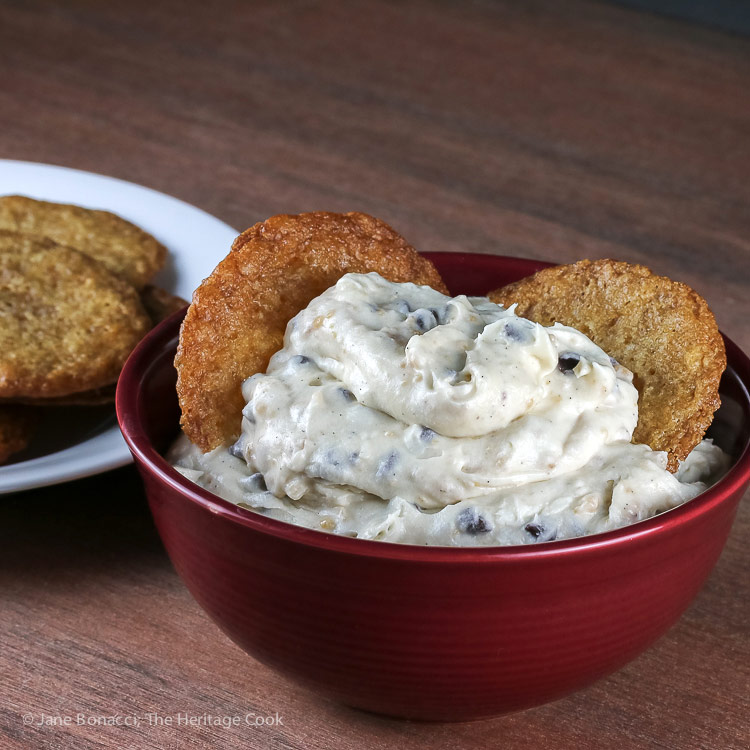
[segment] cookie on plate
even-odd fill
[[[557,322],[577,328],[634,374],[634,383],[639,393],[639,420],[632,440],[668,453],[668,468],[674,472],[679,464],[702,439],[720,402],[718,392],[719,382],[726,365],[724,344],[714,317],[703,298],[686,285],[655,274],[645,267],[612,260],[583,261],[574,264],[552,267],[490,293],[490,299],[505,306],[517,303],[517,314],[547,326]]]
[[[97,406],[115,403],[116,382],[100,387],[60,396],[41,398],[16,398],[12,400],[14,402],[38,406]],[[151,321],[151,325],[155,326],[174,312],[182,309],[189,304],[185,300],[158,287],[148,285],[140,291],[140,299],[144,309]],[[0,399],[0,403],[7,403],[11,400],[4,401]]]
[[[240,431],[243,402],[240,385],[250,375],[265,370],[271,355],[281,347],[288,320],[348,272],[378,272],[390,281],[423,284],[447,291],[436,269],[387,224],[363,213],[313,213],[275,216],[248,229],[235,240],[231,251],[195,292],[181,330],[175,365],[178,371],[178,393],[182,414],[181,424],[188,437],[205,452],[236,438]]]
[[[111,271],[140,289],[163,267],[166,257],[166,248],[144,230],[110,212],[85,208],[80,206],[42,201],[19,195],[0,196],[0,229],[28,234],[38,237],[45,237],[79,251],[101,262]]]
[[[110,385],[116,381],[124,361],[137,342],[152,326],[134,288],[88,256],[48,240],[0,230],[0,398],[43,398],[64,396]]]

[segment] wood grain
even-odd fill
[[[748,351],[750,256],[750,40],[600,3],[572,2],[259,2],[29,1],[0,4],[0,157],[50,162],[122,177],[176,195],[241,228],[275,213],[319,209],[368,211],[391,223],[419,249],[505,253],[560,261],[608,256],[637,261],[693,285],[710,300],[722,328]],[[655,647],[615,675],[568,699],[522,714],[474,724],[446,725],[389,721],[325,702],[247,658],[206,619],[173,572],[153,529],[137,475],[128,467],[113,474],[0,499],[0,745],[4,748],[388,748],[741,748],[750,742],[750,611],[748,604],[750,509],[745,501],[720,564],[687,614]],[[182,726],[177,717],[275,715],[282,717],[282,726]],[[135,727],[76,725],[76,716],[146,715],[149,711],[174,722]],[[73,717],[71,726],[23,726],[26,714]]]

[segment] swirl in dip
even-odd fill
[[[509,545],[545,541],[606,531],[644,519],[692,499],[727,468],[728,459],[709,439],[701,442],[674,475],[666,471],[666,454],[630,442],[638,417],[638,395],[630,373],[579,331],[560,325],[541,327],[484,298],[460,296],[452,299],[428,287],[392,283],[374,274],[347,274],[289,322],[282,349],[272,357],[267,372],[245,380],[242,434],[236,444],[203,454],[183,436],[173,445],[168,458],[183,475],[231,502],[275,518],[316,529],[368,539],[430,545]]]

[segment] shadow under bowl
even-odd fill
[[[171,317],[150,333],[132,354],[120,378],[117,395],[118,420],[143,479],[156,526],[174,566],[196,600],[227,635],[253,657],[322,694],[356,707],[399,717],[428,720],[468,720],[523,709],[557,699],[619,669],[664,633],[688,606],[717,561],[730,530],[739,501],[750,481],[750,361],[731,341],[726,340],[729,365],[721,384],[722,404],[709,434],[732,458],[732,468],[722,480],[690,502],[651,519],[604,534],[519,547],[471,548],[420,547],[347,538],[291,525],[240,508],[187,481],[161,457],[177,434],[179,418],[173,361],[182,313]],[[454,293],[481,294],[548,265],[518,258],[452,253],[429,255]]]

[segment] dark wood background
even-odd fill
[[[750,40],[624,8],[591,2],[243,2],[21,2],[0,3],[0,156],[60,164],[132,180],[192,202],[240,229],[272,214],[316,209],[365,210],[389,221],[419,249],[502,253],[561,261],[606,256],[641,262],[693,285],[710,300],[722,328],[748,351],[750,251]],[[0,498],[0,745],[4,748],[444,748],[741,748],[750,740],[750,665],[748,588],[750,509],[745,501],[722,559],[688,613],[655,647],[612,677],[555,704],[496,720],[460,725],[422,724],[387,720],[328,703],[253,662],[216,630],[185,591],[159,545],[135,471],[130,467],[94,479]],[[177,726],[177,714],[235,716],[276,714],[283,726],[234,728]],[[77,717],[150,714],[173,718],[174,726],[77,726]],[[25,716],[71,716],[72,726],[23,726]]]

